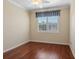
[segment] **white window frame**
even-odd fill
[[[37,30],[38,30],[38,32],[47,32],[47,33],[59,33],[59,23],[60,23],[60,15],[58,19],[57,30],[56,31],[48,31],[48,30],[44,31],[43,30],[39,30],[39,24],[38,24],[38,21],[37,18],[36,18],[37,21],[36,21],[37,22]],[[48,17],[47,17],[47,20],[48,20]],[[48,24],[48,21],[47,21],[47,24]],[[48,25],[47,26],[48,26]]]

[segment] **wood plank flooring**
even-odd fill
[[[43,43],[30,42],[28,43],[23,45],[12,50],[5,53],[4,52],[3,59],[74,59],[74,58],[69,47],[70,46],[64,45],[51,44]]]

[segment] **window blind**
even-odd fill
[[[40,12],[36,12],[36,17],[42,17],[53,16],[60,16],[60,10],[56,10],[54,11],[50,11]]]

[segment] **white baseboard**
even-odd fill
[[[45,43],[56,44],[67,45],[69,45],[69,43],[63,43],[57,42],[53,42],[41,41],[31,40],[31,42],[40,42]]]
[[[11,50],[20,46],[24,44],[29,42],[30,41],[25,41],[21,43],[8,49],[4,50],[3,53],[4,53]]]
[[[70,45],[67,43],[65,43],[53,42],[42,41],[30,40],[28,41],[26,41],[19,44],[15,46],[5,50],[2,52],[4,53],[11,50],[20,46],[31,41],[32,42],[39,42],[46,43],[57,44],[66,45]]]
[[[70,44],[69,46],[74,57],[75,57],[75,55],[71,46]]]

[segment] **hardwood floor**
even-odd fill
[[[6,59],[74,59],[74,58],[70,50],[69,46],[65,45],[49,44],[43,43],[30,42],[28,43],[23,45],[17,48],[12,50],[5,53],[4,52],[3,58]]]

